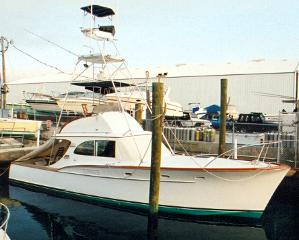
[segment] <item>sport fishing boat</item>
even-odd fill
[[[60,133],[39,148],[11,164],[9,178],[15,184],[23,184],[45,190],[70,195],[87,201],[91,200],[119,207],[127,207],[140,210],[146,210],[148,206],[150,177],[151,155],[151,144],[152,136],[151,132],[145,131],[127,112],[107,112],[72,121],[63,128]],[[174,154],[163,145],[162,149],[159,211],[169,214],[198,215],[232,215],[240,217],[260,217],[276,189],[289,170],[288,166],[262,162],[258,158],[253,161],[237,160],[218,157],[193,157]]]
[[[148,209],[151,157],[151,150],[152,132],[144,131],[137,121],[127,113],[121,102],[121,96],[116,89],[115,75],[118,70],[126,66],[125,61],[118,57],[108,58],[105,53],[85,55],[78,58],[87,62],[83,66],[87,68],[96,63],[102,64],[101,73],[107,70],[108,60],[117,65],[114,70],[108,71],[109,80],[113,86],[114,92],[121,106],[121,111],[107,111],[73,121],[64,126],[60,132],[39,148],[12,163],[10,167],[9,178],[11,182],[57,193],[70,195],[87,201],[91,200],[116,206],[144,210]],[[257,159],[253,162],[214,157],[195,157],[176,155],[163,145],[162,150],[160,196],[160,212],[180,214],[199,215],[224,214],[240,216],[259,217],[263,212],[275,190],[290,168],[288,166],[266,163]],[[86,36],[99,41],[113,42],[115,30],[113,26],[101,26],[81,30]],[[114,13],[112,9],[95,5],[82,8],[85,12],[90,13],[93,21],[96,17],[111,17]],[[104,78],[105,74],[101,74],[101,79],[93,79],[100,83]]]

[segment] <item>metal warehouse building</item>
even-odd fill
[[[181,103],[187,109],[189,103],[200,103],[202,107],[214,104],[220,104],[220,78],[228,78],[228,95],[230,104],[235,105],[239,113],[244,112],[261,112],[269,114],[276,114],[283,109],[287,111],[294,111],[295,104],[281,102],[288,97],[298,99],[298,61],[294,60],[254,60],[246,63],[235,63],[215,64],[203,65],[205,64],[191,65],[182,64],[171,68],[163,67],[148,70],[151,79],[158,73],[168,73],[164,81],[170,88],[170,98]],[[144,70],[139,69],[135,69],[135,77],[143,75],[145,76]],[[140,82],[146,79],[139,79]]]
[[[298,99],[298,60],[254,60],[249,62],[241,63],[209,64],[182,64],[170,67],[142,68],[129,69],[134,83],[137,82],[141,83],[155,81],[158,73],[167,73],[167,77],[163,80],[170,89],[170,99],[181,103],[185,109],[189,108],[188,103],[200,103],[203,107],[214,104],[220,104],[220,78],[228,78],[228,96],[230,100],[230,104],[235,105],[238,112],[261,112],[269,114],[276,114],[283,109],[287,111],[294,111],[295,104],[281,102],[284,98],[279,95]],[[68,80],[60,74],[48,76],[46,80],[42,78],[36,78],[28,84],[10,84],[9,102],[15,102],[22,95],[22,91],[27,91],[31,92],[39,88],[43,83],[43,88],[49,91],[62,92],[67,90]],[[128,79],[129,75],[124,71],[118,73],[115,78],[121,80]]]

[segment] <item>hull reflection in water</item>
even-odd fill
[[[18,219],[11,228],[13,238],[18,239],[24,239],[24,228],[28,231],[33,232],[29,239],[147,239],[146,233],[147,229],[147,217],[129,212],[107,208],[69,199],[58,197],[45,193],[37,192],[16,186],[10,184],[9,189],[10,198],[19,201],[23,207],[22,217],[26,222],[21,221]],[[219,225],[196,222],[188,222],[161,218],[159,221],[159,239],[230,239],[228,240],[240,239],[244,240],[248,239],[263,240],[267,238],[263,228],[243,226],[223,225]],[[39,232],[34,236],[35,231]],[[27,216],[31,216],[30,221]]]

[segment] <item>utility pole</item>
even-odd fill
[[[296,71],[295,76],[295,82],[296,88],[295,95],[296,101],[295,106],[296,112],[298,112],[299,106],[299,94],[298,87],[299,89],[298,78],[298,71]]]
[[[218,154],[220,155],[224,153],[225,151],[225,147],[226,129],[226,121],[227,103],[227,79],[221,79],[221,105],[220,122],[220,126],[219,143],[219,147]]]
[[[8,92],[8,90],[6,82],[6,74],[5,57],[5,52],[7,51],[8,47],[11,42],[10,42],[4,37],[2,35],[0,40],[1,42],[2,64],[2,82],[0,82],[1,84],[1,117],[3,117],[3,110],[6,109],[6,95]]]
[[[158,214],[159,202],[160,180],[160,168],[162,148],[162,141],[163,105],[163,96],[164,94],[163,89],[164,85],[160,80],[162,75],[160,73],[158,76],[158,82],[154,82],[152,85],[153,89],[152,98],[152,139],[151,162],[150,183],[149,200],[149,204],[148,227],[148,239],[152,240],[158,238]]]

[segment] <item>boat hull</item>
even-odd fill
[[[41,101],[35,100],[26,100],[26,101],[34,110],[41,111],[48,111],[58,113],[61,111],[59,107],[56,102],[57,101],[45,101],[39,100]]]
[[[71,99],[71,98],[66,100],[64,99],[57,99],[57,103],[60,109],[62,109],[65,111],[70,111],[78,113],[82,113],[84,112],[88,113],[92,113],[95,106],[96,106],[99,104],[101,104],[101,101],[90,99]]]
[[[159,200],[160,204],[159,210],[164,213],[190,215],[228,215],[249,217],[253,217],[257,218],[261,216],[271,197],[288,170],[288,167],[271,170],[256,170],[246,171],[242,170],[220,171],[202,171],[188,170],[189,171],[162,169],[161,175],[160,196]],[[110,167],[93,168],[87,167],[77,167],[58,170],[51,169],[50,167],[32,167],[19,164],[12,164],[10,171],[10,180],[15,182],[33,186],[57,192],[73,195],[79,198],[83,198],[101,202],[111,205],[122,207],[134,208],[144,210],[148,209],[149,175],[149,169],[118,168]]]

